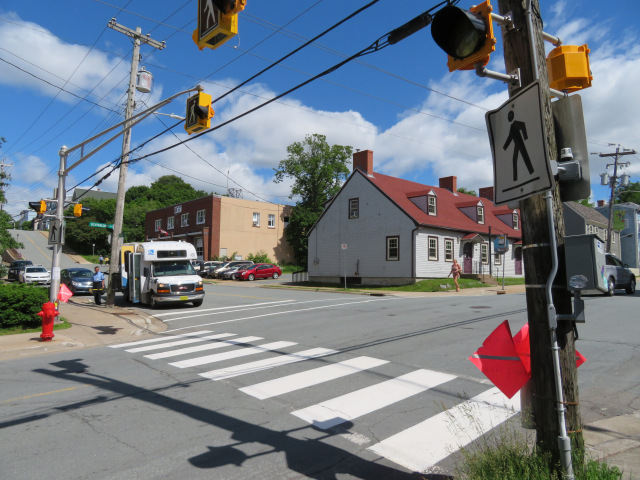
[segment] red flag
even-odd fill
[[[67,303],[70,297],[73,296],[72,292],[69,290],[65,284],[61,284],[60,287],[59,293],[57,297],[61,302]]]
[[[531,373],[530,347],[529,334],[529,325],[525,324],[519,332],[513,338],[516,350],[524,365],[527,372]],[[586,358],[576,350],[576,367],[578,367],[586,361]]]
[[[489,335],[477,352],[470,356],[469,360],[487,376],[508,398],[512,398],[525,384],[529,380],[530,376],[516,350],[509,326],[508,320],[506,320]]]

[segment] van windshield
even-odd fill
[[[175,260],[177,261],[157,262],[152,262],[152,276],[157,277],[180,275],[197,275],[192,265],[188,260]]]

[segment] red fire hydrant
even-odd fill
[[[59,313],[56,309],[54,303],[50,302],[45,302],[42,307],[42,311],[38,312],[37,316],[38,315],[42,317],[42,332],[40,336],[43,341],[48,341],[52,340],[54,336],[53,331],[54,319]]]

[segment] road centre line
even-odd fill
[[[205,316],[209,316],[228,313],[232,313],[251,310],[254,310],[262,308],[270,308],[282,306],[294,305],[298,305],[310,303],[315,303],[319,302],[330,301],[327,299],[318,299],[314,300],[310,300],[293,303],[280,304],[274,305],[270,305],[262,307],[255,307],[245,308],[241,305],[235,310],[230,310],[219,312],[206,313],[200,314],[200,313],[172,319],[163,320],[163,322],[167,322],[186,319],[195,318]],[[353,303],[361,303],[359,302],[350,302]]]
[[[279,303],[280,304],[288,302],[292,302],[295,300],[281,300],[279,301],[258,303],[246,305],[241,305],[241,307],[249,307],[265,305],[274,304]],[[229,306],[225,307],[221,307],[206,309],[199,309],[198,312],[206,312],[218,310],[226,310],[239,307],[237,306]],[[183,314],[185,310],[180,310],[180,311],[164,313],[153,315],[156,317],[162,317],[172,315],[176,315]]]
[[[400,300],[400,297],[390,297],[392,298],[378,299],[373,299],[362,301],[328,305],[308,308],[277,312],[274,312],[260,315],[216,322],[212,322],[193,326],[184,327],[168,330],[164,333],[170,333],[187,329],[198,328],[205,326],[222,324],[254,319],[267,317],[277,315],[283,315],[302,312],[335,307],[374,302],[379,302],[391,300]],[[307,302],[299,302],[303,304]],[[183,317],[187,319],[191,317]]]

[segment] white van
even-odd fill
[[[195,247],[190,243],[179,241],[160,241],[123,244],[120,253],[120,280],[116,284],[123,293],[126,300],[135,303],[143,303],[155,307],[162,304],[171,303],[189,302],[198,307],[203,303],[204,293],[202,278],[197,274],[191,262],[197,258]]]

